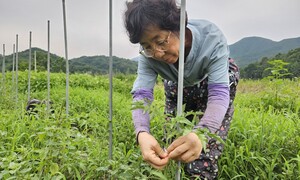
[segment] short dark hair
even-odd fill
[[[139,43],[141,36],[143,32],[149,25],[153,25],[158,27],[163,30],[169,30],[175,32],[179,32],[180,28],[180,7],[178,7],[175,0],[134,0],[131,2],[126,2],[127,9],[124,15],[124,23],[131,43]],[[186,19],[185,25],[188,23]]]

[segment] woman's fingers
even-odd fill
[[[200,157],[198,156],[194,153],[195,152],[189,151],[185,153],[180,157],[180,161],[185,162],[186,163],[191,162]]]
[[[157,143],[154,147],[153,149],[156,154],[161,158],[164,158],[168,156],[168,154],[165,150],[161,148],[159,144]]]
[[[168,163],[169,159],[168,157],[164,158],[161,158],[155,154],[150,157],[149,158],[147,161],[150,165],[151,163],[151,166],[157,169],[163,169]]]
[[[175,149],[179,146],[184,143],[184,138],[182,137],[180,137],[174,141],[167,149],[168,154],[169,152],[169,156],[170,158],[170,153],[174,151],[174,149]]]
[[[161,169],[165,167],[167,164],[169,160],[168,155],[168,153],[163,150],[160,146],[159,144],[153,136],[147,133],[143,133],[143,132],[139,134],[139,139],[138,137],[140,147],[142,152],[143,158],[146,162],[147,162],[153,167],[157,169]]]
[[[184,143],[179,144],[181,143],[177,143],[173,146],[175,147],[169,154],[169,158],[177,160],[180,160],[180,157],[189,150],[189,148],[188,144],[183,142]]]
[[[169,146],[167,150],[169,153],[169,158],[185,162],[189,162],[194,160],[198,158],[200,155],[201,154],[202,146],[201,142],[198,137],[195,133],[190,133],[186,135],[181,137],[176,140]]]
[[[153,167],[161,169],[159,168],[163,167],[162,168],[167,164],[169,159],[168,157],[168,153],[163,150],[159,145],[158,142],[153,148],[153,152],[150,157],[149,156],[148,162],[150,162]]]

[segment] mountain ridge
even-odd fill
[[[287,53],[289,50],[299,48],[300,46],[300,37],[284,39],[280,41],[275,41],[265,38],[256,36],[252,36],[250,37],[246,37],[235,43],[231,45],[229,45],[230,52],[230,56],[235,59],[238,65],[242,68],[252,63],[260,61],[263,57],[270,57],[274,56],[279,53]]]
[[[273,57],[280,53],[286,53],[289,51],[300,47],[300,37],[284,39],[280,41],[274,41],[266,38],[255,36],[250,37],[246,37],[231,45],[229,45],[230,53],[230,57],[235,59],[240,68],[244,68],[250,64],[261,61],[262,58],[267,57]],[[90,56],[82,55],[81,57],[69,59],[71,72],[79,72],[106,73],[108,72],[109,57],[104,55],[98,55]],[[113,68],[117,72],[135,73],[137,68],[137,62],[132,59],[132,60],[124,58],[113,56],[114,62]],[[65,68],[64,58],[52,53],[51,54],[51,66],[53,66],[53,69],[64,71],[63,68]],[[32,51],[32,59],[33,57],[34,51],[37,51],[37,57],[40,62],[39,65],[44,67],[40,70],[44,70],[46,69],[45,65],[47,60],[47,51],[33,46]],[[24,69],[28,68],[28,63],[29,49],[19,52],[19,62]],[[5,56],[7,64],[6,65],[8,70],[12,68],[12,54]],[[0,60],[0,63],[2,67],[2,60]],[[1,58],[3,56],[0,54]]]

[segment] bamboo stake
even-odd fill
[[[113,132],[112,128],[113,126],[112,119],[113,113],[112,109],[113,107],[112,100],[113,98],[112,93],[113,85],[112,87],[113,81],[112,68],[113,64],[112,49],[112,0],[110,0],[109,3],[109,54],[110,58],[109,65],[109,79],[110,83],[109,90],[109,127],[109,159],[111,159],[112,161],[113,155],[112,157],[113,151],[113,144],[112,140]]]
[[[31,85],[30,87],[31,83],[30,81],[31,77],[31,58],[32,60],[31,50],[32,34],[31,30],[29,33],[29,58],[28,73],[28,101],[30,101],[30,95]]]
[[[186,2],[185,0],[181,0],[181,6],[180,25],[180,42],[179,61],[179,66],[178,71],[179,69],[178,80],[178,86],[177,105],[177,116],[181,116],[182,114],[183,95],[183,85],[184,67],[184,51],[185,33],[185,22]],[[176,179],[179,180],[181,179],[181,163],[179,160],[177,164],[178,165],[176,171]]]
[[[64,30],[64,36],[65,48],[65,52],[66,68],[66,114],[68,117],[69,111],[69,70],[68,53],[67,38],[67,34],[66,19],[65,0],[62,0],[63,8],[63,14]]]

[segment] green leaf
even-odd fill
[[[59,172],[59,167],[57,163],[52,163],[50,167],[50,171],[52,175],[53,175]]]
[[[25,174],[26,174],[31,171],[32,168],[25,168],[27,169],[22,169],[20,172],[20,173]]]
[[[95,170],[97,171],[106,171],[110,168],[106,167],[100,167]]]
[[[168,180],[167,177],[162,174],[162,172],[153,170],[150,172],[150,174],[158,177],[162,180]]]

